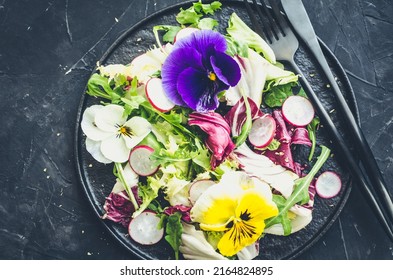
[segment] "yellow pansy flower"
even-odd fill
[[[254,243],[260,237],[264,230],[265,226],[265,220],[278,214],[278,208],[272,200],[272,194],[269,185],[257,178],[248,176],[246,173],[239,171],[231,171],[224,174],[220,182],[208,188],[200,197],[196,202],[191,210],[191,219],[195,222],[199,223],[201,229],[207,231],[220,231],[225,232],[218,243],[217,247],[221,254],[225,256],[232,256],[238,253],[241,249]]]

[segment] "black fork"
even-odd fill
[[[246,8],[254,29],[269,44],[276,56],[277,60],[285,61],[289,63],[295,73],[299,74],[299,81],[316,109],[321,120],[325,127],[329,130],[330,134],[335,141],[334,143],[340,151],[343,159],[347,164],[354,177],[358,182],[361,188],[362,193],[367,199],[369,203],[389,237],[393,242],[393,231],[392,227],[393,219],[393,209],[392,202],[382,180],[380,183],[382,190],[379,192],[386,191],[381,194],[375,190],[370,182],[370,178],[378,183],[380,177],[377,172],[371,171],[369,173],[365,167],[363,171],[358,164],[358,159],[354,157],[348,146],[347,142],[343,138],[319,99],[295,62],[294,57],[299,46],[299,42],[291,29],[287,20],[280,12],[279,0],[268,0],[271,7],[267,6],[264,0],[259,5],[256,0],[252,0],[254,9],[252,9],[248,1],[244,0]],[[360,154],[359,157],[363,159],[363,165],[368,166],[370,161],[375,159]],[[260,22],[255,15],[255,10],[260,18]]]

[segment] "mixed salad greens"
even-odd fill
[[[289,235],[307,226],[311,221],[317,184],[315,179],[325,161],[329,158],[330,149],[315,142],[319,123],[311,104],[297,83],[297,75],[283,68],[266,42],[254,32],[234,13],[230,16],[225,35],[215,31],[219,23],[209,16],[221,9],[221,3],[202,4],[199,0],[187,9],[181,9],[176,18],[178,25],[159,25],[152,29],[158,45],[132,60],[129,64],[100,65],[88,81],[87,94],[99,98],[100,103],[89,107],[84,111],[81,126],[86,138],[86,150],[99,162],[106,164],[113,163],[115,183],[103,206],[104,218],[123,225],[135,242],[152,246],[164,238],[173,249],[175,258],[196,259],[252,259],[259,255],[259,241],[266,234]],[[317,180],[327,198],[337,194],[341,181],[334,172],[325,172],[323,178]],[[295,144],[309,147],[309,165],[313,167],[308,172],[293,159],[292,148]]]

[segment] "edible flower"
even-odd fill
[[[225,37],[216,31],[208,30],[199,30],[181,39],[175,43],[172,51],[164,62],[162,68],[162,81],[164,90],[170,100],[177,105],[188,107],[199,112],[205,112],[215,110],[219,104],[217,94],[237,84],[240,79],[240,69],[236,61],[230,56],[225,53],[227,46]]]
[[[122,163],[128,161],[130,150],[134,147],[151,132],[151,124],[144,118],[136,116],[128,120],[124,113],[124,108],[119,105],[111,104],[106,106],[100,105],[94,105],[86,109],[83,115],[81,126],[82,130],[87,137],[86,143],[87,149],[96,160],[103,163],[108,163],[113,162]]]
[[[224,174],[220,182],[208,188],[195,203],[190,213],[193,221],[199,223],[201,229],[206,231],[225,232],[217,244],[217,247],[221,254],[228,257],[235,255],[245,247],[250,245],[257,241],[263,232],[265,227],[265,220],[277,215],[278,211],[277,207],[272,200],[272,193],[268,184],[254,177],[250,177],[246,173],[239,171],[229,171]]]
[[[189,115],[188,125],[197,125],[207,134],[207,138],[205,143],[208,149],[213,153],[210,164],[213,169],[214,169],[227,158],[230,153],[234,150],[235,146],[231,139],[230,134],[231,131],[229,125],[221,115],[212,111],[207,113],[193,113]]]

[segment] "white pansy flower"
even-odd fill
[[[111,104],[106,106],[100,105],[94,105],[86,109],[83,115],[81,126],[83,131],[87,137],[86,142],[87,151],[98,161],[104,163],[117,162],[122,163],[128,161],[130,150],[145,138],[151,132],[151,124],[144,118],[136,116],[128,120],[124,113],[124,108],[119,105]]]

